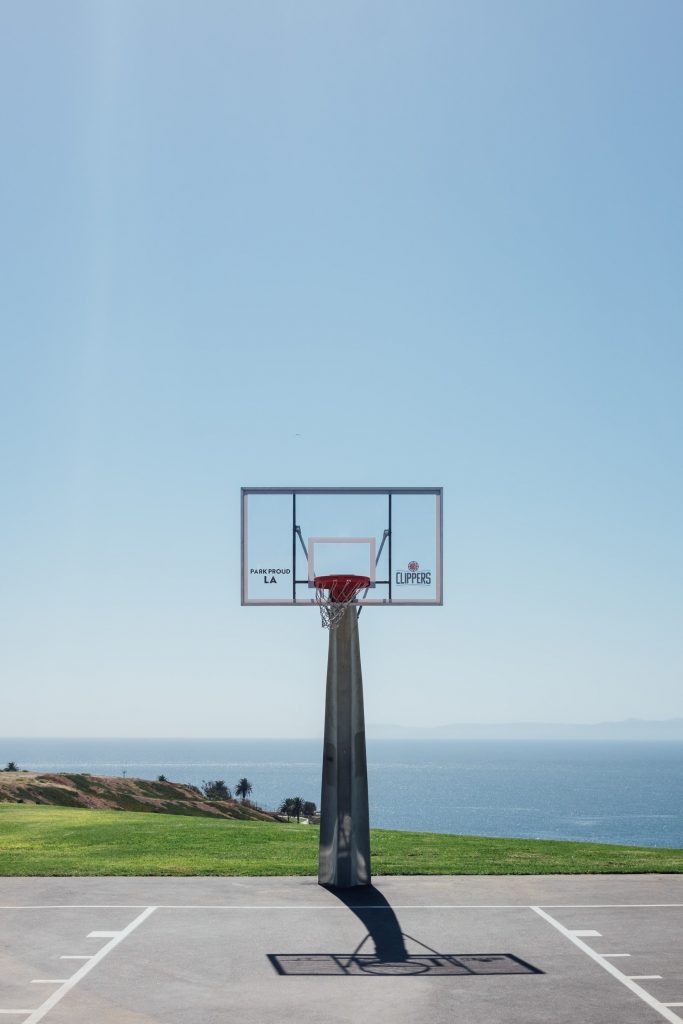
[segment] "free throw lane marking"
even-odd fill
[[[554,918],[538,906],[532,906],[531,909],[550,924],[593,960],[658,1013],[671,1024],[683,1024],[683,1019],[665,1004],[658,1000],[606,959],[604,954],[597,953],[580,938]],[[616,954],[628,956],[630,954]]]
[[[65,960],[88,960],[92,958],[92,953],[87,955],[62,955],[58,958]]]
[[[595,930],[572,930],[572,934],[579,937],[602,937],[601,933]]]
[[[119,931],[109,930],[99,930],[97,931],[93,931],[88,934],[87,938],[112,938],[117,936],[121,933]]]
[[[627,976],[632,980],[663,980],[661,975],[653,974],[651,975]]]
[[[38,1008],[32,1012],[23,1024],[38,1024],[52,1008],[60,1002],[68,992],[80,982],[86,975],[155,911],[155,906],[148,907],[122,930],[114,933],[112,938],[65,982]]]

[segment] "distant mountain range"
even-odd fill
[[[658,740],[683,741],[683,717],[658,721],[635,719],[587,724],[533,723],[488,724],[468,723],[455,723],[434,727],[415,727],[384,724],[368,724],[367,731],[369,737],[379,739],[452,739],[589,740]]]

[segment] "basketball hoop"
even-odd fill
[[[371,582],[370,577],[345,574],[334,574],[315,577],[314,582],[316,594],[316,601],[320,610],[323,628],[336,629],[341,622],[349,605],[353,603],[358,592],[369,587]]]

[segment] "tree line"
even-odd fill
[[[312,801],[306,801],[301,796],[286,797],[278,808],[278,813],[285,815],[289,818],[295,817],[298,823],[302,816],[309,818],[317,813],[316,804]],[[224,780],[218,780],[203,781],[201,791],[207,800],[233,800],[233,792]],[[242,777],[235,787],[234,792],[235,797],[240,798],[243,803],[247,802],[247,798],[254,789],[248,778]],[[159,776],[159,781],[168,781],[163,777]]]
[[[226,784],[224,780],[211,780],[202,782],[201,791],[206,798],[210,800],[233,800],[233,794],[231,790]],[[235,787],[235,797],[240,798],[242,803],[246,802],[253,789],[251,782],[245,777],[240,779]]]
[[[278,809],[280,814],[285,814],[288,818],[295,817],[299,823],[301,816],[309,818],[313,816],[318,812],[315,803],[311,801],[306,801],[299,797],[289,797],[284,800]]]

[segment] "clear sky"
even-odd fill
[[[2,226],[0,233],[1,733],[5,735],[301,736],[322,734],[326,640],[315,610],[239,607],[239,489],[241,485],[442,485],[445,489],[445,605],[436,609],[365,609],[361,622],[367,721],[405,724],[665,718],[682,715],[683,509],[682,440],[683,8],[678,0],[370,2],[181,3],[170,0],[6,4],[0,55]]]

